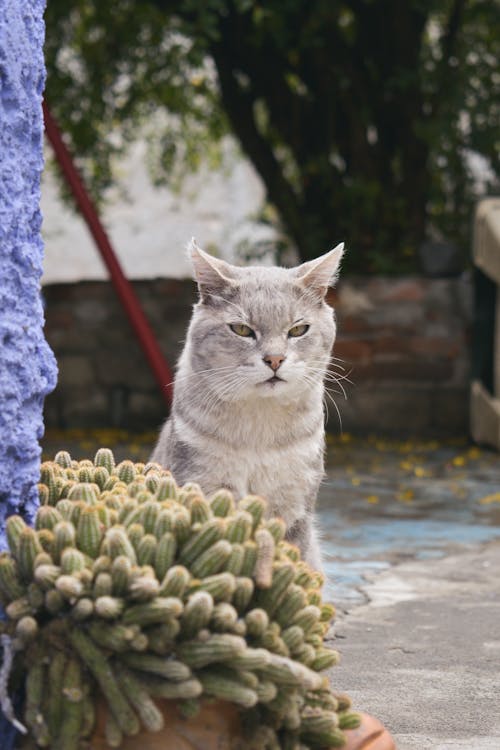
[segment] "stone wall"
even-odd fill
[[[334,352],[352,383],[343,382],[348,398],[333,393],[341,414],[344,431],[391,433],[418,435],[449,435],[466,433],[468,422],[469,333],[471,319],[471,288],[468,279],[431,280],[414,277],[395,279],[350,278],[343,280],[331,294],[330,300],[337,310],[339,332]],[[120,426],[137,429],[157,429],[166,415],[166,408],[109,282],[83,282],[44,286],[47,320],[46,335],[58,358],[60,376],[57,391],[46,401],[46,422],[48,426],[72,427],[87,426]],[[193,282],[173,280],[135,281],[134,286],[169,362],[173,366],[181,349],[196,292]],[[334,406],[330,404],[330,429],[339,432],[339,422]]]
[[[370,432],[428,435],[466,434],[468,430],[470,335],[472,320],[472,284],[468,277],[457,279],[428,279],[413,277],[396,279],[352,279],[342,282],[329,299],[337,310],[339,332],[333,355],[343,359],[353,385],[347,384],[347,400],[336,397],[345,430],[359,433]]]

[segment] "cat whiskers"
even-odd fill
[[[342,420],[339,408],[335,400],[331,394],[328,388],[324,384],[324,389],[323,402],[325,409],[326,414],[325,417],[325,422],[329,421],[329,412],[328,403],[327,399],[329,399],[333,405],[336,411],[339,421],[339,426],[342,433],[343,428],[342,424]],[[313,386],[318,384],[318,381],[310,374],[304,374],[301,376],[301,380],[309,385]],[[348,398],[347,397],[343,388],[343,390],[344,398]],[[333,391],[336,393],[341,394],[341,391]],[[308,369],[311,370],[310,366]]]
[[[209,368],[192,372],[188,374],[181,377],[175,377],[174,380],[169,383],[167,383],[165,387],[186,381],[192,379],[190,378],[198,377],[201,375],[206,375],[206,373],[214,374],[214,375],[220,372],[230,370],[234,370],[234,365],[230,365],[217,368]]]
[[[232,372],[217,380],[217,388],[213,388],[213,384],[209,384],[209,388],[208,397],[201,404],[203,417],[207,417],[213,412],[217,405],[224,402],[237,400],[239,394],[246,383],[246,379],[241,377],[241,373],[235,371],[233,365]],[[231,393],[230,399],[225,398]]]

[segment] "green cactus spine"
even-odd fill
[[[232,602],[236,608],[240,613],[244,613],[248,607],[252,598],[254,591],[254,584],[251,578],[245,577],[236,577],[236,587],[233,595]]]
[[[113,454],[111,450],[106,448],[100,448],[97,452],[94,459],[94,465],[97,467],[104,467],[108,471],[109,475],[113,475],[115,467],[115,462]]]
[[[215,607],[210,622],[211,629],[217,632],[227,632],[232,630],[238,621],[238,613],[232,605],[226,602],[219,602]]]
[[[94,612],[100,617],[104,619],[110,620],[118,618],[122,614],[125,605],[124,600],[116,597],[105,595],[97,598],[94,603]]]
[[[183,605],[180,599],[173,597],[158,597],[151,602],[130,606],[123,614],[123,620],[124,624],[137,624],[143,626],[161,623],[171,618],[179,617],[183,610]]]
[[[140,727],[138,719],[134,711],[123,694],[121,689],[117,682],[112,670],[102,651],[79,629],[74,629],[69,632],[68,636],[73,646],[89,670],[97,681],[115,719],[122,732],[127,735],[132,735],[137,733]]]
[[[178,494],[178,490],[177,486],[175,482],[171,476],[165,477],[159,480],[156,490],[155,494],[157,501],[163,501],[169,499],[176,499]]]
[[[245,614],[245,620],[248,635],[253,637],[260,638],[268,628],[269,624],[269,617],[266,611],[260,608],[254,608]]]
[[[277,611],[286,595],[287,590],[294,578],[295,570],[293,563],[274,563],[273,567],[272,582],[270,587],[266,589],[262,589],[257,592],[256,599],[257,604],[268,612],[272,616]]]
[[[85,556],[78,550],[71,547],[66,547],[61,554],[61,569],[64,574],[73,574],[83,570],[86,566]]]
[[[228,540],[220,540],[214,544],[197,557],[191,564],[191,570],[194,576],[199,577],[205,577],[213,575],[217,573],[224,568],[226,562],[231,554],[232,546]]]
[[[181,682],[172,682],[161,679],[154,680],[151,676],[148,680],[148,689],[150,694],[155,697],[169,699],[194,699],[201,695],[203,689],[199,679],[192,678]]]
[[[232,494],[229,490],[221,489],[210,498],[209,502],[213,515],[221,517],[225,517],[234,511],[234,499]]]
[[[270,531],[277,545],[285,538],[286,529],[286,525],[282,518],[273,518],[266,522],[266,528]]]
[[[112,593],[116,596],[124,596],[127,592],[131,583],[132,563],[128,557],[124,556],[118,556],[113,561],[111,571]]]
[[[245,551],[243,545],[235,543],[232,547],[231,553],[225,564],[225,570],[230,573],[236,576],[240,575],[242,569],[244,558]]]
[[[198,591],[191,595],[185,605],[181,618],[181,627],[182,633],[185,638],[191,638],[209,623],[214,607],[214,602],[211,595],[205,591]]]
[[[227,530],[225,535],[227,540],[234,543],[242,543],[246,541],[250,538],[252,532],[254,519],[252,515],[246,511],[241,510],[236,512],[229,520],[227,526]]]
[[[6,534],[9,547],[13,556],[17,558],[17,552],[20,538],[22,533],[27,527],[23,519],[17,515],[11,515],[6,522]]]
[[[237,585],[237,581],[232,574],[226,572],[206,577],[198,582],[193,581],[193,585],[197,588],[207,592],[211,595],[215,602],[226,601],[230,601],[234,595]]]
[[[155,551],[154,564],[155,571],[158,579],[162,580],[172,565],[177,551],[177,542],[175,536],[171,532],[167,531],[160,538]]]
[[[34,640],[39,631],[37,620],[33,617],[29,615],[25,615],[18,620],[15,631],[16,636],[25,644],[27,644]]]
[[[270,588],[272,581],[273,567],[273,563],[275,552],[275,543],[274,538],[268,529],[262,528],[255,533],[255,539],[257,546],[257,558],[255,566],[254,574],[257,587],[262,588]]]
[[[125,556],[129,558],[133,564],[137,563],[135,550],[128,537],[124,527],[115,526],[107,530],[103,544],[111,559],[114,559],[119,556]]]
[[[79,474],[79,482],[72,487],[68,495],[68,499],[75,501],[80,500],[84,502],[88,505],[94,505],[98,502],[99,487],[96,485],[90,484],[93,478],[93,471],[91,477],[90,470],[85,469],[83,470],[90,478],[82,480]]]
[[[56,581],[55,586],[57,590],[65,599],[72,600],[78,598],[83,592],[82,582],[72,575],[66,575],[62,574]]]
[[[260,523],[264,515],[267,508],[267,502],[262,498],[255,495],[248,495],[238,503],[238,508],[250,513],[253,519],[253,528],[256,529]]]
[[[323,671],[339,663],[339,654],[336,650],[325,648],[319,648],[316,652],[314,660],[310,663],[310,667],[316,671]]]
[[[192,523],[198,523],[202,524],[209,520],[213,515],[209,505],[203,497],[199,496],[195,496],[192,500],[190,505],[191,519]]]
[[[163,728],[164,724],[163,715],[151,698],[145,686],[135,676],[132,672],[121,665],[117,663],[114,667],[118,682],[123,690],[125,695],[138,714],[145,729],[149,732],[158,732]]]
[[[172,531],[174,523],[174,517],[172,512],[168,509],[161,509],[155,522],[154,533],[157,539],[160,540],[165,533]]]
[[[75,529],[72,523],[68,521],[60,521],[54,528],[54,544],[51,553],[53,558],[56,563],[60,563],[61,554],[66,547],[75,547]]]
[[[34,738],[39,746],[44,747],[48,747],[50,742],[49,730],[42,709],[42,701],[47,681],[47,677],[43,659],[40,653],[36,652],[29,666],[27,674],[26,685],[25,721],[32,733]]]
[[[203,553],[215,543],[223,537],[225,529],[225,520],[218,518],[214,518],[203,524],[199,531],[192,536],[183,546],[180,553],[180,562],[188,567]]]
[[[148,654],[138,654],[128,653],[123,658],[124,663],[129,667],[140,672],[157,675],[167,680],[175,682],[181,682],[190,679],[192,675],[191,669],[185,664],[175,659],[168,659]]]
[[[160,585],[155,577],[148,574],[135,577],[133,576],[130,586],[130,599],[134,601],[147,601],[152,599],[159,594]]]
[[[36,531],[45,528],[51,530],[55,527],[57,523],[63,520],[63,518],[56,508],[47,505],[39,508],[36,516],[35,525]]]
[[[243,562],[240,573],[241,576],[252,577],[254,574],[255,567],[257,559],[257,546],[254,540],[249,540],[243,545],[244,549],[244,557]]]
[[[349,730],[356,729],[360,726],[361,722],[361,717],[358,713],[347,711],[343,711],[338,714],[339,725],[338,725],[340,730]]]
[[[158,543],[156,537],[150,533],[146,533],[140,541],[137,548],[137,561],[139,565],[153,565],[155,560]]]
[[[83,703],[84,693],[82,687],[82,677],[81,668],[79,660],[71,658],[65,669],[63,680],[62,692],[61,721],[57,738],[53,746],[54,750],[78,750],[80,743],[80,731],[83,719]]]
[[[215,662],[229,661],[245,651],[246,644],[243,638],[229,634],[215,634],[210,636],[205,640],[194,640],[181,643],[177,648],[177,656],[185,663],[189,666],[196,669],[203,667]]]
[[[168,569],[161,583],[159,594],[164,597],[182,597],[188,585],[192,575],[189,572],[184,566],[177,565]]]
[[[24,587],[19,579],[18,570],[16,562],[5,553],[0,554],[0,594],[5,601],[11,601],[17,599],[23,595],[24,591]]]
[[[47,686],[48,692],[48,699],[46,713],[46,718],[49,730],[50,736],[55,738],[61,725],[63,680],[67,662],[67,658],[63,651],[56,650],[50,657],[48,669],[48,682]]]
[[[252,708],[258,701],[258,697],[256,692],[245,685],[238,677],[237,673],[230,674],[229,670],[225,670],[220,672],[212,669],[199,672],[198,677],[203,687],[204,693],[210,696],[230,701],[246,708]]]

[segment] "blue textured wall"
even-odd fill
[[[6,516],[18,511],[28,520],[32,520],[37,504],[36,484],[39,474],[40,450],[38,440],[43,434],[43,399],[55,386],[57,371],[55,360],[43,336],[43,312],[40,293],[40,278],[42,270],[43,246],[40,234],[41,217],[39,206],[41,171],[43,167],[42,146],[43,123],[41,101],[45,77],[43,54],[45,0],[0,0],[0,547],[5,543],[3,534]]]

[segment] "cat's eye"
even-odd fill
[[[301,324],[293,326],[290,330],[289,328],[288,335],[290,337],[299,337],[304,335],[308,330],[310,326],[306,324]]]
[[[251,337],[255,338],[255,334],[253,330],[248,326],[244,324],[230,324],[231,330],[238,335],[244,337]]]

